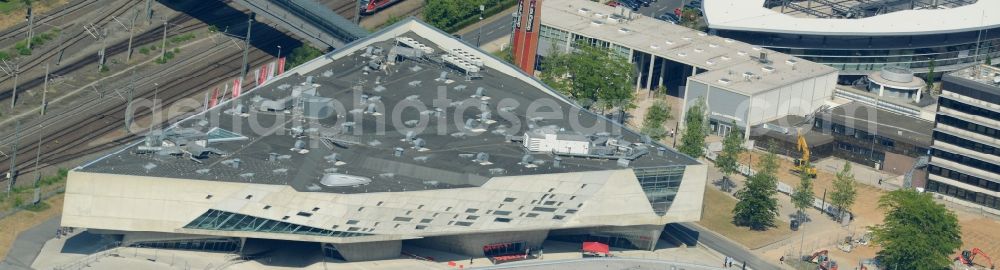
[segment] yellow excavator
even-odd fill
[[[817,172],[815,168],[810,166],[809,159],[810,161],[810,152],[807,141],[804,136],[800,133],[798,133],[797,140],[797,148],[802,154],[801,159],[795,159],[794,161],[795,167],[792,169],[793,173],[800,174],[804,172],[811,178],[817,178]]]

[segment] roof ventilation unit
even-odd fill
[[[221,164],[229,166],[233,168],[234,169],[239,169],[241,161],[241,160],[237,158],[235,159],[225,160],[221,162]]]
[[[421,43],[420,42],[408,37],[397,37],[396,40],[397,42],[412,48],[421,50],[422,51],[426,54],[430,54],[434,52],[433,48],[432,48]]]
[[[338,155],[337,153],[333,153],[331,154],[324,157],[324,158],[327,162],[331,162],[335,163],[339,161],[340,160]]]
[[[480,164],[484,164],[489,163],[489,154],[484,152],[479,152],[476,156],[475,160],[473,161],[480,163]]]
[[[524,165],[526,165],[530,164],[534,161],[534,157],[533,156],[529,154],[524,154],[526,155],[523,155],[520,163]]]

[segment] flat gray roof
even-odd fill
[[[556,126],[572,134],[591,135],[598,131],[621,135],[628,142],[642,142],[640,135],[566,101],[541,84],[491,56],[436,30],[428,35],[424,23],[408,20],[304,65],[239,97],[236,101],[248,107],[262,99],[276,100],[290,95],[294,86],[303,84],[310,75],[318,86],[318,96],[330,98],[346,107],[332,117],[305,121],[304,129],[307,136],[298,139],[291,135],[298,121],[293,110],[263,113],[252,107],[247,115],[237,116],[223,111],[233,108],[233,102],[228,102],[176,124],[172,129],[186,128],[207,131],[217,128],[224,130],[211,133],[217,138],[238,134],[247,138],[208,143],[208,147],[223,153],[199,161],[154,153],[141,154],[137,144],[77,169],[81,171],[218,181],[226,181],[289,185],[300,191],[317,191],[343,193],[406,191],[477,186],[494,176],[523,175],[620,169],[627,168],[699,164],[695,160],[671,150],[662,155],[657,152],[658,145],[649,145],[649,152],[623,167],[616,160],[562,156],[561,167],[551,166],[555,157],[548,153],[531,154],[536,162],[521,164],[526,151],[519,142],[508,141],[535,127]],[[409,37],[431,47],[438,53],[458,48],[474,53],[486,62],[482,78],[469,81],[454,68],[432,60],[403,60],[380,71],[366,70],[365,46],[372,45],[389,51],[397,35]],[[338,173],[371,178],[372,184],[350,187],[328,187],[318,184],[325,173]],[[467,119],[479,119],[485,101],[495,123],[466,126]],[[370,100],[378,99],[376,113],[366,113],[367,107],[360,104],[361,95],[368,95]],[[425,142],[424,149],[414,148],[411,142],[406,140],[408,131]],[[292,150],[299,139],[307,144],[308,154]],[[489,154],[488,163],[475,161],[480,152]],[[486,98],[474,96],[478,87],[484,87]],[[349,132],[342,124],[355,122],[355,129]],[[326,157],[337,153],[340,163],[334,163]],[[444,119],[433,116],[436,108],[440,108]],[[413,123],[426,123],[426,129],[414,128]],[[241,161],[238,169],[230,165],[235,158]],[[602,126],[607,128],[583,131],[585,127]],[[394,156],[395,148],[403,148],[402,156]],[[545,101],[539,109],[533,108],[539,100]],[[448,81],[438,80],[443,72]],[[570,124],[578,119],[580,127]],[[280,158],[270,160],[273,152]]]
[[[710,85],[747,95],[752,95],[804,80],[838,72],[834,68],[731,39],[710,35],[706,33],[637,14],[631,13],[620,7],[611,7],[597,2],[566,0],[546,0],[543,4],[543,11],[541,15],[542,24],[592,38],[596,38],[708,71],[691,77],[697,80]],[[762,52],[767,54],[768,64],[757,60]],[[752,73],[754,78],[749,81],[744,80],[743,73]],[[728,79],[731,83],[722,83],[720,79]]]
[[[934,122],[895,113],[857,102],[851,102],[820,113],[815,117],[828,121],[864,131],[870,134],[887,137],[897,141],[901,141],[921,147],[930,147],[932,140],[932,131],[934,127]]]

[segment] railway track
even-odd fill
[[[46,166],[72,160],[96,152],[120,146],[136,139],[134,134],[121,137],[105,143],[90,146],[86,145],[95,139],[122,128],[126,106],[116,104],[118,99],[95,99],[73,111],[64,113],[72,115],[81,111],[91,111],[85,113],[88,117],[71,123],[64,127],[57,127],[54,132],[43,134],[46,138],[42,143],[40,163]],[[142,93],[137,93],[136,98],[152,99],[156,95],[162,98],[160,103],[164,107],[205,90],[207,86],[216,85],[230,79],[239,73],[238,68],[242,63],[242,53],[235,51],[226,55],[214,65],[205,65],[198,69],[192,69],[180,63],[174,66],[175,71],[183,71],[169,78],[150,77],[139,80],[137,84],[145,84],[166,79],[167,83],[161,85],[159,93],[155,93],[149,89]],[[38,142],[35,136],[33,141],[23,137],[18,152],[17,168],[20,175],[24,176],[34,170],[34,160]],[[263,51],[252,51],[249,57],[252,66],[260,65],[270,60],[270,56]],[[55,118],[41,124],[48,130],[57,124],[67,122]],[[152,110],[132,112],[136,119],[150,115]],[[0,163],[0,168],[9,168],[10,156]],[[209,50],[201,55],[205,56],[220,52],[219,50]],[[203,58],[194,56],[185,60],[193,62]],[[277,37],[263,37],[273,41],[267,44],[277,43]],[[27,182],[23,176],[21,182]],[[222,47],[224,52],[227,47]]]
[[[55,21],[62,17],[82,9],[98,2],[100,0],[78,0],[71,3],[68,3],[62,7],[42,16],[38,17],[34,23],[39,27],[46,25],[50,25]],[[14,40],[19,36],[23,36],[27,31],[26,23],[23,23],[12,27],[0,34],[0,40]],[[34,32],[40,32],[37,27]],[[59,27],[65,26],[64,24]]]
[[[191,15],[182,13],[168,20],[168,31],[173,35],[185,34],[206,27]],[[95,53],[90,54],[67,65],[61,66],[51,72],[52,76],[65,76],[81,68],[99,61],[99,56]],[[163,25],[139,34],[134,37],[133,42],[133,49],[141,47],[145,44],[155,43],[161,40],[162,37]],[[39,75],[26,80],[22,78],[18,85],[19,92],[23,90],[31,89],[39,86],[44,83],[44,75]],[[190,12],[211,12],[222,6],[226,5],[227,1],[209,1],[199,5]],[[128,51],[128,42],[125,40],[121,42],[109,45],[106,49],[106,54],[112,56]],[[48,59],[55,54],[57,50],[49,51],[49,55],[38,58],[27,66],[22,67],[23,70],[40,66]],[[0,101],[9,99],[12,95],[12,88],[0,89]],[[93,38],[82,32],[74,42],[79,42],[88,38]],[[0,80],[0,83],[2,83],[10,77]],[[72,45],[64,45],[63,49],[67,48]],[[128,9],[124,9],[126,13]]]
[[[57,49],[43,50],[35,50],[43,53],[37,57],[30,57],[27,62],[20,65],[20,71],[30,70],[40,66],[65,50],[80,43],[83,40],[93,37],[85,31],[81,30],[79,33],[66,39],[58,39]],[[116,7],[109,13],[110,15],[99,19],[92,25],[104,25],[113,21],[113,17],[118,17],[137,5],[140,1],[130,1],[129,4],[123,5]],[[12,92],[11,89],[5,89],[0,95],[5,99],[10,97]],[[13,79],[11,75],[0,79],[1,84]]]

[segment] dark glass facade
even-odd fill
[[[634,168],[634,172],[655,213],[662,216],[668,211],[677,194],[684,172],[685,166],[665,166],[659,167]]]
[[[229,231],[241,231],[271,233],[295,234],[320,236],[341,237],[361,236],[370,234],[353,232],[350,228],[346,231],[340,231],[330,230],[294,224],[287,222],[256,217],[212,209],[210,209],[184,227],[190,229],[216,230]]]
[[[232,252],[238,250],[240,246],[239,240],[232,238],[219,238],[215,239],[205,239],[183,240],[157,241],[149,241],[133,243],[129,246],[136,247],[166,249],[193,250],[215,252]]]
[[[718,35],[760,46],[815,62],[825,64],[841,70],[843,74],[866,74],[872,71],[878,71],[885,65],[903,66],[915,69],[928,68],[933,61],[939,72],[943,66],[972,63],[987,57],[1000,57],[1000,27],[981,31],[967,31],[952,33],[896,36],[875,35],[869,36],[845,36],[794,34],[730,30],[713,30]]]
[[[926,191],[933,192],[946,195],[987,207],[995,209],[1000,209],[1000,199],[983,193],[971,191],[951,185],[932,180],[928,180]]]

